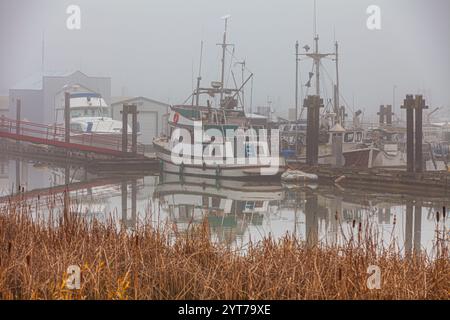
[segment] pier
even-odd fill
[[[70,126],[70,121],[66,121],[65,125],[49,125],[22,120],[21,113],[21,101],[17,100],[16,109],[17,119],[11,119],[2,115],[0,119],[0,143],[2,151],[11,155],[29,157],[36,160],[49,161],[53,163],[82,165],[95,171],[118,169],[122,172],[129,169],[133,171],[149,172],[158,167],[158,161],[153,153],[146,153],[144,146],[137,143],[137,114],[136,105],[124,105],[122,134],[105,134],[72,130]],[[128,144],[129,137],[127,121],[128,114],[132,114],[132,122],[131,145]]]

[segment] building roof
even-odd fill
[[[62,78],[69,77],[77,73],[79,73],[87,77],[89,77],[84,73],[80,71],[76,70],[71,71],[45,72],[39,72],[27,78],[15,85],[10,89],[15,90],[43,90],[43,78],[49,78],[60,77]],[[105,76],[101,78],[106,78]]]
[[[165,106],[170,106],[169,104],[152,99],[141,96],[137,96],[139,97],[112,97],[111,102],[112,100],[111,105],[118,105],[123,104],[130,103],[137,100],[142,100],[154,103]]]

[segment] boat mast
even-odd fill
[[[314,61],[316,69],[316,95],[319,96],[320,96],[320,62],[321,58],[319,55],[319,47],[318,40],[319,42],[319,37],[317,34],[314,39],[315,43]]]
[[[316,0],[314,0],[314,22],[313,20],[314,26],[314,32],[315,50],[315,54],[314,61],[316,68],[316,95],[320,97],[320,67],[319,46],[319,37],[317,31],[317,5]]]
[[[220,101],[220,105],[222,105],[222,103],[224,92],[224,86],[225,70],[225,66],[226,48],[230,45],[226,43],[227,39],[227,30],[228,20],[230,17],[230,15],[227,15],[221,18],[225,20],[225,25],[223,37],[223,41],[221,45],[222,47],[222,59],[221,64],[222,62],[221,71],[221,82]]]
[[[201,42],[200,58],[199,67],[199,73],[197,79],[196,97],[196,105],[198,108],[199,104],[200,88],[200,83],[202,78],[201,76],[202,64],[203,46],[203,39]]]
[[[336,78],[335,93],[335,102],[334,100],[336,122],[342,124],[343,121],[342,116],[340,112],[340,104],[339,100],[340,96],[339,89],[340,89],[339,84],[339,74],[338,55],[338,43],[336,40],[335,45],[335,54],[336,74]]]

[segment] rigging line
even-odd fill
[[[192,92],[190,96],[189,94],[189,96],[183,103],[184,106],[193,96]]]
[[[327,89],[327,86],[324,85],[320,88],[322,88],[324,98],[326,101],[326,109],[325,107],[323,112],[324,114],[330,104],[330,101]],[[328,75],[328,73],[326,69],[323,65],[321,61],[320,64],[325,71],[325,75]],[[323,84],[325,81],[325,77],[322,72],[321,76],[323,80]]]
[[[233,48],[233,52],[231,54],[230,59],[230,63],[229,65],[227,78],[226,83],[228,87],[228,83],[230,79],[230,74],[232,70],[233,63],[234,57],[235,59],[234,54],[234,46]]]
[[[239,89],[237,85],[236,79],[235,78],[234,73],[231,69],[231,73],[234,84],[237,90],[238,89]],[[239,95],[239,91],[237,95],[240,102],[242,106],[243,111],[245,107],[244,105],[240,94]]]
[[[340,99],[341,97],[344,101],[344,105],[350,109],[353,113],[355,112],[353,106],[350,105],[345,98],[341,92],[339,93]],[[325,69],[325,72],[329,78],[331,82],[333,82],[332,78],[327,70],[322,64],[321,62],[321,64],[323,68],[324,71]]]
[[[235,61],[244,61],[245,63],[245,59],[242,59],[236,56],[235,54],[234,45],[233,47],[233,51],[230,51],[227,47],[226,50],[231,56]],[[244,64],[243,66],[244,70],[248,72],[249,73],[253,73],[247,66],[247,64]]]

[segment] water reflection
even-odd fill
[[[198,224],[207,218],[213,240],[229,245],[244,246],[251,240],[256,241],[270,235],[278,239],[288,232],[311,245],[320,242],[335,243],[364,237],[374,230],[380,240],[387,245],[394,240],[402,251],[408,254],[425,247],[431,254],[436,237],[448,236],[448,219],[437,221],[436,212],[443,212],[443,206],[448,204],[449,198],[444,196],[438,197],[402,194],[346,188],[328,185],[308,185],[301,187],[284,186],[277,182],[219,181],[212,179],[185,177],[181,180],[178,175],[164,174],[160,176],[134,177],[121,176],[103,177],[88,172],[81,168],[58,168],[40,163],[2,158],[0,162],[0,206],[5,204],[12,195],[33,204],[38,202],[40,206],[31,206],[42,211],[63,212],[65,191],[69,190],[69,197],[72,213],[104,220],[111,216],[116,218],[119,225],[131,230],[141,221],[150,219],[155,223],[168,222],[179,232],[183,232],[193,224]]]

